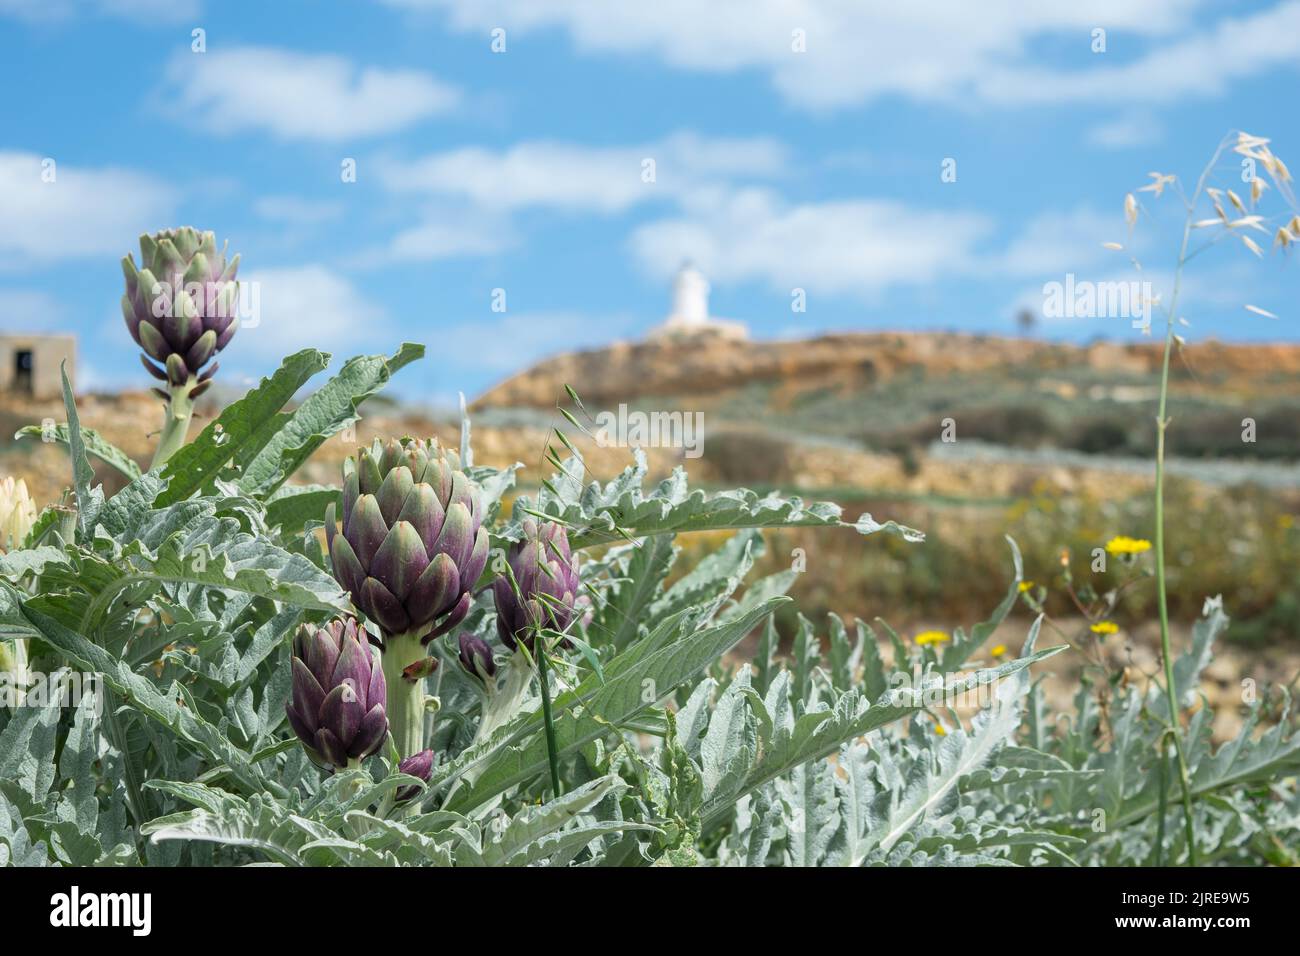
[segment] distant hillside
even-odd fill
[[[785,393],[870,390],[904,374],[929,379],[957,376],[1018,378],[1030,373],[1040,376],[1058,373],[1063,379],[1084,372],[1101,379],[1132,380],[1151,377],[1158,370],[1161,353],[1159,343],[1123,344],[1105,342],[1082,346],[1021,339],[930,333],[845,333],[795,341],[738,342],[707,338],[698,341],[621,343],[602,349],[565,354],[544,361],[494,387],[474,402],[477,408],[552,407],[563,394],[563,385],[572,384],[588,403],[602,404],[645,396],[709,396],[763,382]],[[1249,393],[1293,394],[1300,379],[1300,346],[1285,344],[1236,345],[1210,341],[1187,347],[1187,364],[1177,364],[1179,378],[1203,377],[1197,387],[1241,389]]]
[[[551,358],[491,389],[474,404],[486,425],[539,420],[564,397],[564,385],[572,385],[592,412],[624,403],[639,409],[705,412],[712,439],[739,430],[802,446],[828,442],[846,448],[899,455],[907,462],[940,438],[941,423],[952,418],[960,445],[945,448],[966,455],[976,451],[972,442],[1028,451],[1062,450],[1083,455],[1149,460],[1154,444],[1154,418],[1161,347],[1158,343],[1074,345],[1033,340],[941,334],[878,333],[829,335],[802,341],[734,342],[717,339],[626,344]],[[1169,454],[1189,459],[1300,462],[1300,346],[1287,344],[1228,344],[1211,341],[1188,346],[1172,362],[1174,427],[1169,434]],[[736,463],[757,456],[758,445],[747,439]],[[1255,441],[1243,441],[1243,420],[1254,421]],[[1292,484],[1291,470],[1268,481]]]

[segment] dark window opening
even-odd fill
[[[33,354],[31,350],[17,350],[14,354],[15,365],[14,370],[14,390],[29,394],[33,393]]]

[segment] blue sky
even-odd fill
[[[636,338],[665,317],[672,273],[689,256],[711,277],[713,313],[747,322],[757,337],[801,336],[842,329],[942,329],[1010,333],[1020,306],[1040,307],[1044,282],[1128,278],[1131,251],[1159,292],[1168,283],[1181,214],[1176,196],[1141,193],[1142,213],[1130,238],[1122,202],[1155,169],[1191,181],[1229,129],[1267,136],[1281,158],[1297,156],[1296,106],[1300,85],[1300,2],[1094,1],[877,3],[842,0],[656,0],[655,4],[569,0],[373,0],[255,3],[202,0],[0,0],[0,329],[74,330],[82,338],[82,388],[144,384],[120,317],[121,259],[142,231],[187,223],[214,231],[242,255],[241,278],[259,283],[262,319],[237,335],[220,360],[229,383],[270,371],[285,352],[311,345],[342,355],[389,350],[404,338],[427,343],[431,358],[395,383],[406,399],[444,403],[460,389],[471,395],[553,351]],[[1182,309],[1189,338],[1296,339],[1296,264],[1271,246],[1274,228],[1295,213],[1275,189],[1263,197],[1262,260],[1231,240],[1195,260]],[[1065,339],[1136,337],[1127,318],[1044,320],[1038,334]],[[1241,186],[1236,155],[1220,168],[1222,185]],[[792,311],[792,289],[805,290],[806,312]],[[57,178],[41,182],[42,161],[53,159]],[[945,159],[956,160],[956,181],[940,177]],[[1273,320],[1242,309],[1247,302],[1279,315]],[[505,290],[505,313],[492,310],[496,289]],[[493,52],[494,30],[504,30],[505,52]],[[340,176],[345,161],[355,161],[355,183]]]

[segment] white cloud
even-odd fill
[[[1148,146],[1163,139],[1164,133],[1163,125],[1154,117],[1148,114],[1130,112],[1093,126],[1085,133],[1085,141],[1090,145],[1109,150],[1128,149]]]
[[[482,256],[495,254],[513,246],[516,240],[509,224],[495,223],[488,217],[476,213],[466,217],[451,218],[440,216],[429,217],[425,222],[403,231],[393,238],[382,258],[391,261],[428,261],[469,256]]]
[[[551,141],[529,141],[498,150],[471,147],[437,153],[407,161],[388,159],[377,164],[382,184],[395,194],[420,196],[428,201],[416,224],[398,233],[383,249],[365,253],[360,260],[365,266],[393,260],[418,261],[496,254],[519,244],[519,232],[510,214],[535,207],[590,215],[623,213],[638,203],[699,201],[728,191],[734,178],[781,176],[788,166],[786,148],[772,139],[711,139],[683,131],[641,146],[597,146]],[[653,181],[646,182],[646,160],[653,160]]]
[[[1118,210],[1109,216],[1089,206],[1080,206],[1070,211],[1046,211],[1028,220],[1002,251],[985,259],[980,270],[1004,275],[1060,278],[1064,272],[1077,272],[1104,262],[1126,261],[1125,253],[1104,249],[1103,242],[1128,242],[1122,216]]]
[[[223,357],[234,363],[249,355],[258,359],[277,361],[289,353],[305,348],[315,348],[331,352],[354,349],[376,352],[384,347],[382,340],[390,334],[387,314],[379,304],[368,299],[345,278],[323,265],[309,264],[295,267],[266,269],[240,276],[241,285],[250,287],[241,291],[241,301],[258,302],[257,318],[253,320],[241,315],[242,326]]]
[[[290,226],[311,226],[318,225],[338,219],[344,211],[343,202],[305,199],[301,197],[282,195],[261,197],[253,203],[253,208],[257,215],[264,219]]]
[[[279,138],[334,142],[389,133],[455,108],[461,96],[456,89],[421,71],[359,68],[344,57],[325,54],[307,54],[278,49],[246,46],[175,55],[168,69],[169,90],[164,108],[168,115],[201,118],[203,130],[227,134],[253,130],[263,130]]]
[[[380,165],[380,178],[389,190],[459,198],[491,211],[535,207],[603,213],[619,212],[639,203],[680,196],[738,176],[768,177],[781,174],[787,163],[785,147],[770,139],[710,139],[682,132],[654,143],[637,146],[602,147],[546,141],[523,142],[504,150],[464,148],[434,154],[407,162],[389,160]],[[652,169],[654,181],[646,182],[645,170]]]
[[[1126,102],[1169,103],[1188,96],[1212,96],[1222,94],[1231,81],[1250,77],[1278,67],[1294,68],[1300,60],[1300,0],[1290,0],[1252,15],[1222,20],[1209,29],[1172,40],[1133,61],[1113,66],[1107,61],[1087,70],[1065,72],[1036,67],[1011,67],[991,71],[976,84],[979,95],[989,101],[1004,104]]]
[[[1122,89],[1125,99],[1143,99],[1160,89],[1129,81],[1158,79],[1198,92],[1229,76],[1255,73],[1297,49],[1299,30],[1285,34],[1290,13],[1235,38],[1234,51],[1259,41],[1263,48],[1229,62],[1210,49],[1221,37],[1192,35],[1145,57],[1135,69],[1100,67],[1078,74],[1032,70],[1028,51],[1041,37],[1076,37],[1082,51],[1090,49],[1092,28],[1105,27],[1112,47],[1119,36],[1166,37],[1186,31],[1200,0],[1093,0],[1087,4],[1072,0],[928,0],[924,3],[849,0],[658,0],[653,3],[607,3],[573,0],[385,0],[391,7],[447,12],[455,28],[483,32],[498,26],[519,33],[557,27],[566,30],[578,50],[607,54],[649,54],[676,68],[713,73],[763,70],[784,98],[801,106],[822,109],[856,104],[889,95],[961,104],[980,99],[1004,102],[1086,98],[1088,88]],[[792,50],[794,30],[804,30],[806,53]],[[1115,77],[1100,82],[1091,78],[1110,69]]]
[[[18,332],[54,331],[66,320],[66,310],[54,297],[43,291],[16,289],[0,289],[0,330]]]
[[[169,219],[176,200],[172,189],[137,173],[121,169],[80,167],[56,161],[53,167],[54,178],[49,183],[45,158],[33,153],[0,151],[0,260],[21,266],[95,256],[120,256],[135,249],[139,233],[156,229],[158,222]]]
[[[457,363],[467,369],[483,371],[503,376],[528,367],[540,359],[560,353],[608,344],[612,338],[633,328],[635,324],[629,316],[622,314],[603,314],[596,316],[571,311],[537,311],[523,313],[489,314],[480,321],[466,321],[440,328],[436,335],[438,349],[458,356]]]
[[[968,268],[977,241],[991,228],[985,217],[972,213],[917,210],[892,200],[864,199],[786,204],[766,190],[750,189],[691,206],[685,216],[653,222],[636,229],[631,241],[632,252],[649,274],[665,279],[678,268],[683,258],[691,258],[712,278],[721,282],[761,281],[780,291],[803,287],[811,295],[819,293],[873,296],[892,285],[926,283]]]

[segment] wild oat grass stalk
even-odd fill
[[[1267,187],[1257,173],[1249,178],[1249,211],[1233,189],[1222,190],[1207,185],[1226,149],[1230,148],[1266,170],[1281,194],[1294,206],[1289,172],[1284,162],[1269,149],[1269,140],[1239,131],[1224,138],[1200,174],[1193,194],[1188,198],[1175,176],[1152,171],[1152,182],[1138,190],[1160,197],[1166,186],[1172,186],[1185,203],[1185,217],[1169,302],[1164,309],[1166,324],[1159,388],[1154,500],[1156,585],[1166,698],[1169,711],[1169,731],[1178,767],[1189,865],[1197,865],[1191,787],[1181,731],[1169,626],[1164,511],[1166,433],[1170,422],[1168,411],[1169,375],[1174,348],[1185,344],[1175,327],[1184,321],[1177,315],[1184,269],[1191,259],[1226,238],[1235,237],[1258,258],[1263,250],[1246,232],[1253,229],[1267,234],[1263,217],[1252,212]],[[1274,245],[1286,250],[1299,237],[1290,230],[1300,227],[1300,217],[1295,217],[1277,229]],[[1124,215],[1131,230],[1136,224],[1141,206],[1132,192],[1124,197]],[[1211,228],[1217,231],[1208,242],[1188,252],[1194,231]],[[1198,207],[1207,196],[1216,216],[1197,220]],[[1244,308],[1258,315],[1273,316],[1267,311],[1248,304]],[[1223,202],[1225,195],[1236,218],[1231,217]]]

